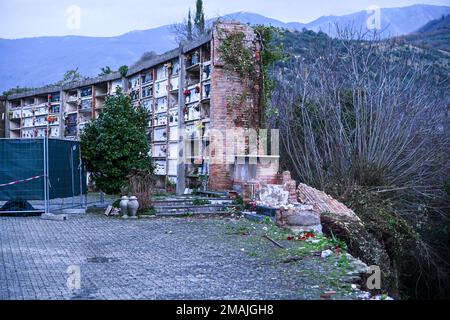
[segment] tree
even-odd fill
[[[206,23],[204,11],[203,0],[196,0],[196,9],[194,13],[194,17],[192,17],[192,12],[190,8],[188,12],[188,17],[184,19],[183,23],[178,23],[171,26],[172,31],[175,36],[177,42],[180,43],[186,41],[191,41],[197,39],[207,33]]]
[[[142,63],[153,59],[159,55],[157,53],[153,51],[148,51],[150,52],[144,52],[140,58],[137,62],[133,64],[133,67],[136,66],[140,65]]]
[[[192,20],[191,9],[189,9],[188,17],[186,26],[187,34],[187,40],[190,41],[193,39],[193,31]]]
[[[450,173],[450,136],[448,132],[448,81],[441,81],[442,66],[434,68],[426,59],[426,55],[412,52],[390,40],[365,41],[365,34],[358,34],[350,29],[340,30],[336,39],[328,38],[324,41],[321,34],[307,46],[291,43],[293,55],[285,62],[279,63],[273,72],[276,82],[273,104],[278,110],[271,120],[271,125],[280,129],[280,148],[284,169],[289,169],[298,180],[329,193],[352,208],[364,223],[366,229],[378,242],[377,246],[388,253],[394,271],[389,273],[392,281],[383,281],[383,286],[399,289],[411,296],[427,295],[434,290],[446,297],[450,291],[448,263],[450,256],[448,235],[435,237],[439,228],[450,227],[448,214],[449,200],[444,187]],[[367,263],[381,266],[377,260],[381,255],[371,255],[367,249],[358,256]],[[363,246],[372,246],[376,241],[364,241]],[[309,34],[296,35],[311,38]],[[447,295],[440,291],[447,288]],[[388,275],[389,268],[382,271]]]
[[[10,95],[22,93],[28,91],[35,89],[36,88],[28,87],[23,87],[17,86],[14,88],[12,88],[6,91],[4,91],[2,95],[6,97],[8,97]]]
[[[100,72],[99,76],[107,75],[113,73],[113,70],[108,66],[104,67],[101,68],[101,74]]]
[[[116,194],[128,186],[128,179],[137,171],[153,171],[149,154],[149,145],[146,130],[150,117],[147,111],[143,108],[136,108],[132,106],[130,97],[119,90],[116,95],[107,97],[105,105],[99,118],[87,124],[81,137],[82,158],[96,185],[99,189],[109,194]]]
[[[124,65],[119,68],[119,72],[123,78],[124,77],[127,75],[129,67],[126,65]]]
[[[82,79],[86,78],[79,73],[78,68],[70,70],[68,70],[64,75],[63,80],[62,80],[57,84],[64,84],[82,80]]]
[[[203,1],[201,0],[197,0],[196,3],[196,8],[194,22],[195,29],[195,33],[199,36],[205,34],[205,18],[203,6]]]

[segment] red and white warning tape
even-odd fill
[[[11,186],[9,185],[14,185],[30,181],[38,179],[45,176],[46,175],[39,175],[41,176],[36,176],[29,178],[21,180],[18,180],[3,184],[0,184],[0,187]]]

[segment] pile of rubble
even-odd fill
[[[257,208],[268,208],[275,211],[275,222],[278,226],[289,229],[295,233],[311,231],[321,234],[322,230],[321,215],[325,213],[331,213],[355,222],[362,222],[354,212],[343,204],[323,192],[301,183],[297,188],[295,180],[291,179],[291,173],[287,171],[282,173],[282,183],[278,185],[274,185],[264,184],[260,185],[256,194],[256,202]]]

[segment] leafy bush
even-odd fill
[[[149,155],[149,145],[146,131],[149,119],[149,114],[145,109],[132,107],[130,98],[119,91],[116,96],[108,96],[99,118],[87,124],[81,138],[81,143],[82,157],[89,173],[91,173],[92,179],[98,188],[108,194],[118,194],[122,189],[128,185],[129,175],[138,170],[144,170],[151,173],[153,169]]]

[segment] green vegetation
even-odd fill
[[[262,47],[261,59],[262,73],[262,82],[263,92],[261,102],[263,112],[262,116],[265,117],[266,115],[270,116],[276,114],[277,110],[271,104],[272,95],[275,88],[275,82],[270,73],[277,62],[283,61],[287,57],[284,50],[284,38],[280,28],[270,27],[262,25],[258,25],[254,27],[260,39]],[[264,118],[262,122],[265,123],[266,119]],[[277,43],[275,43],[275,38],[277,38]]]
[[[195,31],[198,36],[205,34],[206,30],[205,25],[205,17],[203,5],[203,1],[201,0],[197,0],[196,3],[196,8],[194,18],[194,23]]]
[[[203,0],[196,0],[196,7],[193,16],[192,14],[192,10],[189,8],[188,14],[182,23],[172,25],[172,32],[174,33],[176,40],[180,43],[186,41],[192,41],[199,38],[204,35],[209,31],[206,27],[206,22],[205,18]]]
[[[99,73],[99,76],[107,75],[113,73],[113,70],[108,66],[104,67],[101,68],[101,73]]]
[[[17,86],[16,88],[13,88],[3,92],[3,96],[7,97],[11,95],[18,94],[32,90],[36,89],[35,88],[29,87],[21,87]]]
[[[412,43],[423,48],[428,49],[437,49],[445,51],[450,54],[450,15],[446,15],[438,19],[431,21],[415,33],[402,37],[397,38],[399,42]]]
[[[196,206],[200,206],[207,205],[211,204],[211,201],[204,199],[196,199],[193,201],[193,205]]]
[[[125,77],[127,74],[129,68],[127,67],[129,66],[124,65],[120,67],[119,70],[118,70],[122,77]]]
[[[252,126],[254,120],[253,115],[252,104],[248,100],[253,100],[253,105],[259,105],[262,111],[260,122],[265,123],[265,114],[274,111],[270,104],[275,83],[269,73],[276,62],[284,59],[283,45],[278,44],[276,45],[274,41],[276,34],[279,34],[280,30],[275,28],[260,25],[253,27],[260,41],[261,47],[261,61],[258,61],[254,54],[254,48],[245,39],[245,34],[242,32],[230,32],[223,30],[218,30],[225,35],[219,50],[222,58],[228,71],[236,73],[240,76],[244,88],[243,92],[238,94],[234,93],[227,97],[228,108],[235,110],[240,110],[242,115],[247,116],[246,120],[240,116],[234,120],[239,124],[243,124],[247,126]],[[261,88],[262,93],[260,97],[258,88]]]
[[[155,216],[156,214],[156,210],[152,207],[146,211],[141,213],[141,215],[146,216]]]
[[[149,119],[149,114],[144,108],[134,108],[131,104],[130,98],[119,91],[116,96],[111,96],[107,97],[104,108],[98,119],[87,124],[81,138],[82,157],[87,169],[92,175],[93,180],[99,189],[109,194],[116,194],[121,192],[124,187],[128,184],[129,175],[138,170],[152,171],[151,159],[148,157],[149,147],[146,130]]]
[[[85,79],[87,77],[82,76],[78,70],[78,68],[75,69],[67,71],[64,75],[62,80],[57,83],[57,85],[61,85],[78,81]]]
[[[276,81],[272,102],[278,110],[268,113],[269,124],[280,129],[281,153],[286,155],[282,162],[282,169],[291,171],[293,178],[326,192],[353,209],[365,225],[341,223],[347,234],[336,234],[336,239],[345,240],[351,253],[363,259],[366,263],[380,265],[383,273],[383,285],[395,296],[422,298],[447,297],[450,291],[450,269],[447,264],[450,259],[450,216],[448,212],[450,187],[448,172],[450,139],[442,132],[429,132],[428,128],[436,124],[444,128],[448,113],[450,62],[448,53],[417,45],[413,38],[368,41],[364,40],[349,40],[344,37],[332,39],[323,33],[304,30],[300,32],[281,30],[273,38],[274,45],[283,45],[288,57],[275,63],[272,74]],[[447,23],[445,17],[423,32],[426,38],[443,36],[440,31]],[[402,149],[397,147],[402,140]]]

